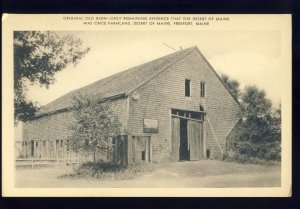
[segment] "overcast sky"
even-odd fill
[[[181,48],[187,48],[193,46],[197,46],[210,63],[219,74],[224,73],[237,80],[241,83],[242,88],[246,85],[257,85],[260,89],[265,89],[267,95],[277,107],[280,101],[280,75],[281,69],[280,64],[282,59],[281,50],[281,41],[280,32],[274,31],[241,31],[172,31],[142,32],[138,31],[130,32],[117,32],[107,31],[95,32],[92,31],[88,32],[63,32],[73,34],[82,40],[84,45],[91,48],[90,52],[84,57],[76,67],[71,66],[60,72],[55,75],[56,81],[49,89],[29,85],[27,94],[28,98],[42,105],[45,105],[50,102],[70,91],[84,86],[108,76],[162,56],[175,52],[163,44],[165,43],[178,50]]]

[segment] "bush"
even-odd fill
[[[130,179],[135,177],[144,173],[150,172],[153,170],[154,166],[153,164],[146,164],[134,165],[126,166],[109,163],[99,162],[86,162],[75,167],[73,172],[71,174],[63,176],[61,177],[87,177],[101,179]]]
[[[242,156],[246,156],[248,158],[254,157],[255,158],[259,158],[265,160],[280,160],[281,158],[281,152],[280,143],[278,142],[270,142],[260,141],[256,142],[248,141],[244,141],[240,140],[240,141],[235,142],[233,148],[235,152]]]
[[[266,92],[257,88],[256,86],[246,86],[240,97],[240,99],[242,110],[242,117],[243,119],[236,128],[234,137],[230,143],[228,149],[232,149],[236,153],[235,157],[237,161],[246,161],[249,159],[274,160],[280,160],[281,154],[281,107],[273,109],[271,100],[266,98]]]
[[[280,163],[276,160],[272,160],[262,159],[257,157],[249,156],[241,154],[236,153],[232,155],[231,156],[227,155],[224,156],[224,160],[230,162],[235,162],[245,164],[251,164],[266,165],[271,165]]]

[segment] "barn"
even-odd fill
[[[113,111],[118,117],[122,125],[122,132],[120,137],[112,143],[112,153],[107,154],[106,159],[117,163],[128,164],[171,161],[211,159],[221,159],[227,151],[227,143],[234,134],[234,130],[240,120],[240,107],[238,102],[230,93],[218,75],[197,47],[190,47],[118,73],[81,88],[68,93],[43,107],[37,116],[26,121],[23,125],[23,139],[22,144],[24,157],[43,158],[60,158],[71,157],[79,153],[72,153],[68,146],[70,138],[70,125],[72,121],[72,97],[78,94],[91,96],[99,102],[109,102]],[[99,153],[99,159],[104,158]]]

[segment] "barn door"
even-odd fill
[[[139,137],[140,151],[141,162],[148,163],[150,162],[150,137]]]
[[[197,121],[189,120],[188,123],[188,139],[190,154],[190,160],[199,160],[203,158],[203,130],[202,123]]]
[[[130,161],[133,163],[139,164],[140,163],[147,163],[151,162],[151,144],[150,137],[148,136],[132,136],[131,141]]]
[[[172,132],[171,136],[172,140],[172,157],[173,161],[179,161],[179,155],[180,137],[180,118],[172,117]]]

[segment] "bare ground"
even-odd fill
[[[75,178],[59,178],[62,176],[72,172],[72,166],[58,166],[43,168],[17,168],[15,174],[15,186],[21,188],[95,188],[100,187],[123,188],[131,188],[172,187],[201,188],[213,188],[236,187],[280,187],[281,178],[280,169],[280,165],[265,165],[239,164],[228,162],[209,160],[203,161],[192,161],[156,164],[153,171],[142,175],[132,179],[119,180],[113,179]]]

